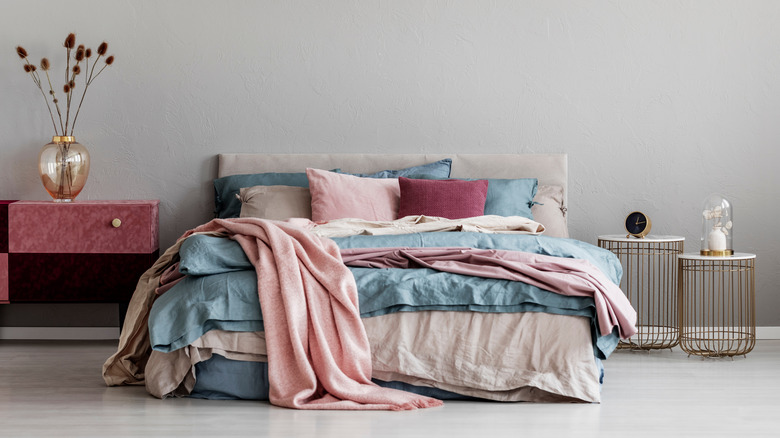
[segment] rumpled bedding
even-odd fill
[[[619,338],[617,331],[604,333],[599,329],[594,300],[583,297],[561,295],[524,282],[454,274],[428,269],[381,269],[350,267],[358,287],[360,314],[362,318],[403,311],[441,310],[493,312],[516,312],[533,311],[589,317],[592,324],[592,337],[596,356],[605,360],[616,346]],[[254,273],[240,246],[232,240],[201,235],[189,238],[181,246],[180,272],[190,274],[178,285],[159,299],[152,310],[151,336],[153,348],[163,351],[171,351],[185,346],[209,330],[263,331],[262,316],[254,296]],[[618,283],[623,270],[612,253],[577,240],[525,235],[496,235],[470,232],[444,233],[425,233],[390,236],[357,236],[333,239],[343,251],[356,248],[407,246],[426,248],[432,246],[467,246],[480,249],[492,248],[536,253],[542,255],[586,260],[606,275],[607,281]],[[618,289],[618,299],[625,299]]]
[[[441,401],[420,395],[377,386],[371,382],[370,348],[357,308],[357,290],[353,278],[341,261],[338,249],[333,241],[315,236],[307,231],[283,222],[249,218],[229,220],[216,219],[185,234],[185,238],[196,232],[222,233],[238,241],[257,272],[257,290],[267,324],[265,334],[269,357],[269,375],[274,381],[269,398],[274,405],[299,409],[330,409],[363,410],[372,409],[405,410],[441,406]],[[103,368],[113,366],[113,356]],[[147,295],[153,291],[139,291]]]
[[[525,283],[498,279],[486,279],[422,269],[393,269],[349,268],[358,283],[360,311],[366,329],[376,320],[379,329],[370,340],[376,379],[390,379],[389,385],[423,385],[496,400],[541,400],[547,397],[598,401],[598,390],[591,385],[598,380],[594,357],[607,357],[617,343],[617,329],[605,336],[596,329],[599,325],[592,298],[566,297]],[[239,362],[251,362],[264,359],[259,350],[237,352],[209,345],[209,336],[219,332],[260,333],[265,329],[257,300],[236,298],[247,293],[241,283],[251,284],[253,271],[247,271],[248,260],[232,240],[217,237],[219,233],[209,232],[178,241],[142,279],[131,303],[119,350],[103,367],[107,384],[141,383],[149,360],[147,385],[160,385],[152,393],[159,396],[186,394],[194,388],[194,366],[208,362],[215,355]],[[391,365],[385,370],[381,364],[389,362],[379,356],[385,351],[391,358],[404,356],[398,352],[408,348],[409,358],[428,357],[435,347],[404,348],[404,339],[387,337],[401,332],[396,330],[404,318],[417,318],[406,333],[419,333],[422,316],[434,314],[484,316],[486,324],[493,324],[505,317],[523,317],[537,328],[543,327],[549,338],[543,345],[533,341],[521,355],[537,362],[543,357],[555,358],[532,379],[528,373],[506,385],[514,389],[500,389],[495,380],[480,390],[480,382],[463,380],[455,374],[470,367],[462,361],[478,359],[468,356],[448,371],[445,365],[420,362],[420,368]],[[620,265],[611,253],[578,241],[545,237],[526,231],[507,235],[489,234],[491,226],[481,227],[478,220],[474,226],[462,227],[448,223],[442,227],[454,230],[474,229],[474,232],[440,233],[431,232],[397,235],[359,231],[362,235],[334,239],[340,248],[405,246],[414,247],[466,246],[530,251],[553,256],[586,259],[601,270],[612,282],[618,282],[621,274]],[[588,381],[577,388],[565,387],[544,377],[567,374],[547,368],[552,363],[565,365],[578,355],[571,346],[556,346],[552,339],[567,331],[557,326],[559,321],[578,320],[577,335],[564,336],[587,351],[587,366],[578,372],[585,379],[566,378],[568,382]],[[473,329],[472,322],[452,318],[435,323],[447,328],[445,333],[501,333],[496,327]],[[182,258],[178,270],[186,276],[155,300],[153,290],[159,287],[159,277],[178,260]],[[177,300],[188,295],[202,301],[204,308],[221,300],[219,314],[207,314],[205,319]],[[147,341],[139,330],[148,325],[157,350],[150,356]],[[469,373],[487,377],[497,369],[486,365],[484,370],[470,368]],[[449,345],[435,356],[445,356],[461,347]],[[167,343],[157,342],[157,332],[167,332]],[[167,363],[177,357],[164,373],[154,364]],[[511,333],[521,334],[516,321],[508,326]],[[436,283],[444,285],[439,292],[429,292]],[[431,376],[430,369],[441,369],[444,374]],[[483,340],[471,344],[481,351]],[[309,223],[304,225],[314,230],[321,225]],[[504,231],[499,220],[496,231]],[[145,313],[153,303],[151,316]],[[242,291],[236,296],[226,291]],[[454,246],[449,239],[460,240]],[[341,224],[337,234],[344,234]],[[553,318],[542,323],[539,318]],[[529,328],[528,336],[537,334]],[[460,310],[477,310],[471,314]]]

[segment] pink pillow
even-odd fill
[[[398,180],[393,178],[365,178],[323,170],[307,168],[306,172],[309,182],[311,196],[312,220],[316,222],[320,222],[344,218],[356,218],[375,221],[396,220],[400,194]]]
[[[403,217],[411,215],[421,215],[441,217],[452,219],[483,216],[488,187],[488,180],[475,180],[471,181],[457,180],[433,180],[411,179],[400,177],[399,182],[401,196],[399,206],[398,217]]]

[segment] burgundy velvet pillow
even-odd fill
[[[457,180],[434,180],[412,179],[399,177],[400,197],[398,216],[400,218],[411,215],[421,215],[441,217],[452,219],[483,216],[488,187],[488,180],[475,180],[471,181]]]

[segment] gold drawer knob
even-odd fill
[[[122,223],[120,219],[118,218],[114,218],[111,223],[114,228],[118,228],[120,227]]]

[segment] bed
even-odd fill
[[[278,221],[335,245],[357,289],[356,307],[369,348],[359,353],[346,348],[347,356],[367,354],[372,383],[441,400],[460,399],[550,402],[599,402],[604,373],[602,362],[613,352],[619,339],[633,334],[636,316],[617,286],[623,271],[613,253],[567,237],[567,157],[563,154],[520,155],[262,154],[221,154],[215,186],[215,223],[178,241],[141,280],[130,304],[117,351],[104,365],[104,378],[109,385],[144,384],[153,396],[267,400],[278,384],[269,354],[268,325],[262,275],[255,256],[223,227],[254,226],[257,217]]]

